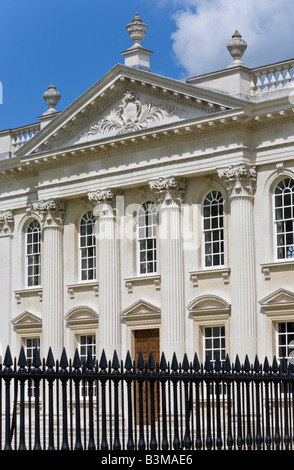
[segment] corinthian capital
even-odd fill
[[[0,212],[0,236],[8,236],[12,235],[14,228],[14,216],[12,212],[10,211],[6,211],[4,212]]]
[[[55,199],[44,201],[40,201],[33,204],[33,209],[38,212],[45,227],[56,226],[63,226],[64,218],[65,204],[62,200]]]
[[[94,216],[100,217],[103,215],[109,215],[113,214],[115,208],[116,202],[116,197],[121,194],[121,191],[115,190],[111,188],[105,189],[99,189],[93,192],[88,192],[88,199],[95,207],[93,212]]]
[[[229,166],[229,168],[225,170],[218,171],[219,177],[223,179],[227,189],[231,196],[253,196],[255,192],[256,186],[256,180],[257,176],[256,167],[251,165],[246,165],[244,164],[237,167]]]
[[[99,189],[93,192],[88,193],[88,195],[89,201],[93,202],[96,204],[108,204],[112,206],[115,204],[116,198],[116,194],[117,194],[113,189],[109,188],[107,189]]]
[[[186,183],[185,179],[172,176],[170,177],[161,177],[155,180],[149,181],[150,189],[154,191],[160,203],[161,202],[171,203],[170,202],[182,203],[186,187]]]

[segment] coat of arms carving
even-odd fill
[[[83,137],[100,133],[114,132],[117,134],[121,134],[134,131],[137,131],[148,127],[150,123],[168,117],[172,117],[174,113],[174,107],[162,105],[161,104],[155,105],[151,103],[141,103],[141,102],[135,93],[128,91],[123,96],[121,104],[115,109],[111,110],[109,114],[105,116],[96,124],[91,126],[88,132]]]

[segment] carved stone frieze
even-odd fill
[[[4,212],[0,212],[0,237],[6,236],[10,236],[13,234],[14,226],[14,216],[12,212],[10,211],[6,211]]]
[[[100,133],[114,132],[116,134],[122,134],[147,128],[151,122],[157,121],[167,117],[172,117],[174,112],[174,106],[156,105],[149,103],[142,103],[136,93],[129,91],[124,94],[121,104],[115,109],[111,110],[109,114],[105,116],[96,124],[91,126],[87,133],[82,136],[83,138]]]
[[[150,188],[156,195],[157,199],[161,202],[169,203],[173,202],[180,203],[183,201],[184,195],[186,188],[186,180],[182,178],[172,176],[170,177],[161,177],[155,180],[149,181]]]
[[[253,196],[255,192],[257,175],[256,166],[243,164],[237,167],[229,166],[229,168],[225,170],[220,170],[218,173],[220,178],[223,179],[227,190],[232,197],[237,196]]]
[[[33,210],[39,213],[41,219],[44,227],[57,226],[63,226],[64,218],[65,205],[64,201],[56,199],[52,199],[45,201],[40,201],[33,204]]]

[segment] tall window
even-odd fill
[[[138,226],[138,261],[139,265],[138,269],[140,274],[148,274],[156,272],[156,206],[153,202],[149,201],[141,206],[138,212],[138,218],[137,222]]]
[[[225,326],[213,326],[204,328],[204,361],[208,357],[214,363],[218,355],[220,361],[224,361],[226,352],[225,347]]]
[[[294,224],[293,226],[294,218],[294,180],[288,178],[281,181],[276,187],[274,194],[274,202],[275,212],[274,217],[275,221],[276,241],[276,253],[277,259],[285,259],[294,257]]]
[[[278,323],[277,328],[277,356],[280,360],[284,358],[287,359],[294,359],[294,322],[284,322],[282,323]]]
[[[33,220],[29,225],[26,232],[26,261],[27,283],[28,286],[39,286],[41,283],[41,230],[39,222],[37,220]]]
[[[219,266],[224,265],[224,240],[223,207],[223,198],[221,192],[216,190],[209,193],[204,199],[202,207],[203,231],[204,253],[204,266],[207,267]]]
[[[80,262],[80,276],[82,281],[91,280],[96,279],[96,251],[95,228],[95,220],[92,212],[88,210],[83,216],[80,221]]]

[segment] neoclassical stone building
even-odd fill
[[[44,357],[51,346],[55,357],[59,359],[63,346],[72,355],[77,347],[83,357],[89,347],[98,359],[103,348],[110,360],[115,349],[122,359],[128,350],[135,356],[141,349],[146,355],[151,349],[157,359],[163,350],[169,360],[175,351],[180,360],[185,351],[191,359],[196,351],[202,360],[208,355],[214,360],[216,354],[254,358],[290,356],[294,329],[294,112],[292,92],[292,60],[249,69],[241,60],[247,45],[239,33],[235,33],[227,46],[234,60],[222,70],[180,81],[157,75],[149,69],[151,52],[140,45],[147,29],[137,14],[128,29],[134,44],[123,53],[125,63],[116,65],[63,111],[55,111],[60,96],[52,83],[44,96],[49,108],[34,124],[0,132],[0,243],[1,355],[9,344],[16,355],[23,344],[30,359],[35,346],[39,346]]]

